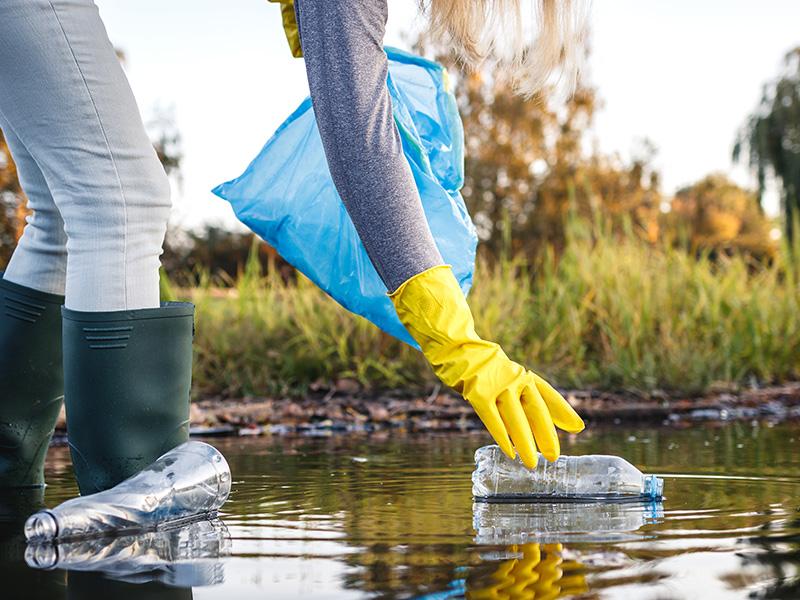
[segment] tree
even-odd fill
[[[775,255],[776,248],[770,237],[771,224],[759,208],[755,193],[740,187],[721,174],[712,174],[691,185],[679,190],[671,202],[671,210],[663,218],[663,233],[677,241],[686,241],[694,252],[707,251],[715,255],[744,252],[760,259],[768,259]]]
[[[650,144],[629,165],[614,156],[603,155],[588,145],[587,138],[598,102],[596,89],[581,84],[565,102],[556,102],[550,89],[528,100],[513,93],[512,85],[495,77],[491,64],[487,63],[484,67],[456,78],[455,92],[465,131],[465,181],[462,192],[484,248],[496,256],[507,251],[533,256],[546,245],[561,247],[565,239],[565,224],[570,213],[590,217],[601,213],[619,230],[625,222],[632,222],[645,239],[654,240],[658,234],[658,217],[661,200],[658,175],[650,165],[654,150]],[[434,55],[456,75],[461,68],[445,51]],[[414,46],[421,53],[426,53],[423,39]]]
[[[202,273],[207,272],[216,277],[215,283],[222,285],[230,284],[244,268],[252,252],[257,257],[264,273],[275,268],[285,281],[294,277],[294,269],[280,257],[274,249],[251,232],[234,232],[212,225],[206,225],[203,229],[196,231],[172,229],[167,232],[161,262],[164,270],[171,280],[180,286],[196,286]]]
[[[733,152],[734,161],[741,161],[745,153],[749,164],[756,174],[758,185],[759,204],[764,191],[768,176],[772,175],[780,181],[786,233],[788,238],[792,240],[794,220],[800,218],[800,46],[787,53],[784,59],[784,73],[776,80],[765,85],[760,103],[737,137]]]

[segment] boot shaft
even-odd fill
[[[168,302],[159,308],[106,312],[83,312],[62,308],[63,327],[65,392],[68,436],[75,474],[82,494],[94,493],[111,487],[149,465],[162,454],[188,439],[194,306],[189,303]]]
[[[43,468],[45,455],[62,405],[63,389],[61,308],[65,297],[35,290],[3,279],[0,272],[0,487],[44,486]]]

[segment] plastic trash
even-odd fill
[[[499,545],[504,544],[522,544],[530,542],[547,543],[561,543],[591,541],[616,542],[636,539],[635,532],[645,525],[663,520],[663,506],[660,502],[620,503],[577,502],[573,503],[548,502],[528,503],[498,503],[474,502],[473,507],[473,525],[475,532],[474,543]]]
[[[278,251],[281,256],[347,309],[366,318],[385,331],[413,346],[418,347],[398,319],[385,287],[371,263],[331,179],[309,97],[278,129],[240,177],[216,187],[213,192],[230,203],[239,219]],[[463,184],[463,130],[455,99],[449,88],[446,70],[439,64],[393,48],[385,48],[389,61],[388,89],[392,100],[394,117],[401,137],[405,156],[413,173],[433,236],[446,263],[450,264],[465,295],[472,284],[477,234],[459,191]]]
[[[635,467],[621,457],[603,455],[561,456],[554,462],[549,462],[540,455],[535,469],[527,469],[519,459],[510,460],[496,444],[477,449],[475,456],[476,467],[472,476],[474,498],[478,501],[493,502],[545,502],[596,501],[603,502],[646,501],[661,500],[663,493],[663,480],[653,475],[644,475]]]
[[[219,559],[230,554],[231,548],[230,535],[222,520],[199,521],[177,528],[116,537],[98,537],[69,542],[29,544],[25,552],[25,562],[32,568],[49,570],[56,569],[101,573],[111,579],[133,583],[142,583],[157,581],[176,587],[186,587],[215,585],[224,582],[224,565]]]
[[[135,532],[173,527],[194,519],[215,517],[218,510],[227,500],[231,487],[230,469],[223,455],[211,445],[197,441],[189,441],[167,452],[148,467],[109,490],[69,500],[52,509],[42,510],[32,515],[25,524],[25,534],[28,541],[73,540],[95,536]]]

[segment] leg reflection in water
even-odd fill
[[[557,544],[527,543],[519,546],[515,545],[508,547],[509,553],[520,555],[504,561],[487,577],[468,577],[466,596],[469,600],[512,599],[552,599],[588,592],[588,587],[583,573],[584,567],[579,561],[563,559],[563,545]]]
[[[7,598],[17,597],[28,598],[37,598],[57,600],[67,597],[66,576],[63,571],[44,571],[29,569],[25,563],[26,540],[22,530],[27,516],[44,506],[44,487],[39,488],[24,488],[0,490],[0,580],[10,587],[3,590],[2,597]]]

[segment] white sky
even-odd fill
[[[746,171],[731,167],[730,152],[735,133],[760,97],[762,84],[778,73],[784,53],[800,43],[800,3],[796,0],[594,0],[592,19],[592,51],[588,73],[604,104],[597,117],[593,134],[601,150],[627,156],[645,136],[659,148],[656,163],[668,193],[713,171],[727,171],[741,183],[751,183]],[[174,224],[192,227],[207,220],[230,226],[238,223],[227,204],[210,193],[212,186],[239,175],[279,124],[307,94],[303,61],[291,58],[282,33],[278,7],[259,0],[96,0],[113,43],[127,54],[127,73],[146,121],[160,107],[172,108],[184,142],[183,190],[175,195]],[[390,16],[386,44],[404,47],[402,33],[414,28],[416,0],[389,0]]]

